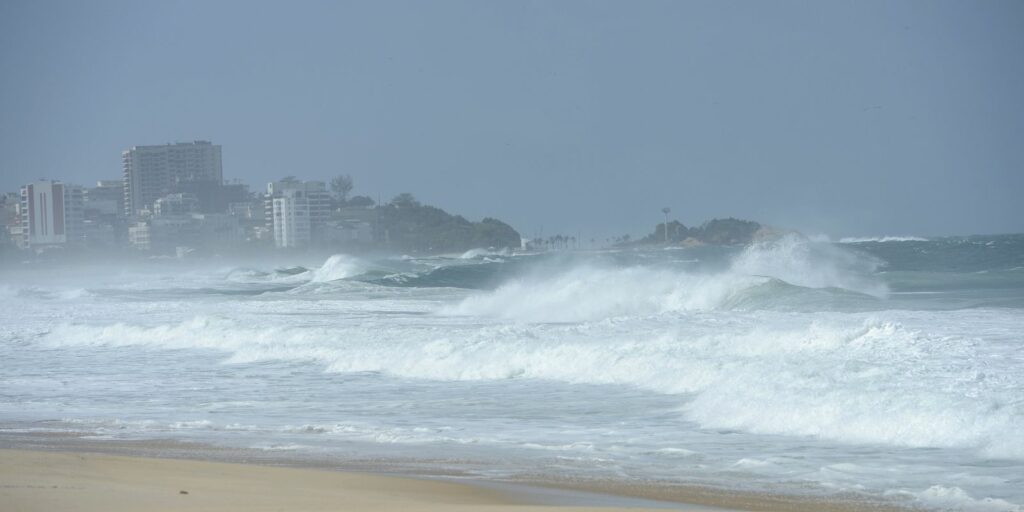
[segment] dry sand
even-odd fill
[[[537,505],[526,496],[518,493],[444,481],[321,470],[272,467],[229,463],[131,457],[75,452],[0,450],[0,509],[4,512],[42,511],[116,512],[121,511],[398,511],[411,512],[422,511],[481,510],[549,511],[624,510],[619,508]]]

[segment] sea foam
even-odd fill
[[[49,346],[85,345],[140,346],[161,349],[200,348],[226,352],[231,364],[267,361],[309,361],[337,373],[381,372],[399,377],[440,381],[538,379],[577,384],[618,384],[666,394],[680,394],[679,413],[705,427],[734,429],[761,434],[800,435],[845,442],[918,447],[967,447],[995,458],[1024,458],[1024,445],[1015,434],[1024,428],[1024,413],[1014,397],[1020,392],[1020,377],[983,352],[968,334],[929,327],[939,317],[924,315],[912,327],[867,315],[859,321],[849,317],[820,316],[808,324],[804,316],[778,318],[776,313],[731,314],[727,324],[721,316],[696,313],[681,325],[670,317],[646,317],[567,324],[452,326],[442,329],[397,325],[383,332],[371,326],[293,329],[281,324],[259,327],[216,318],[198,318],[179,324],[148,327],[119,324],[108,326],[65,325],[56,327],[44,337]],[[996,314],[989,325],[1011,321]]]
[[[926,242],[930,240],[922,237],[912,236],[882,236],[880,237],[844,237],[840,239],[839,243],[847,244],[851,244],[872,242],[877,243],[900,242]]]
[[[791,235],[773,241],[754,244],[735,256],[726,271],[708,273],[683,271],[679,269],[637,265],[625,267],[612,265],[578,264],[569,268],[539,269],[526,276],[511,280],[494,291],[482,293],[466,299],[459,304],[443,308],[442,313],[454,315],[482,315],[529,321],[581,321],[632,315],[655,315],[669,312],[700,311],[754,305],[750,293],[773,280],[801,288],[842,290],[882,298],[888,296],[888,286],[872,274],[882,263],[874,257]],[[760,304],[771,306],[772,296],[764,296]]]
[[[370,457],[405,454],[411,442],[420,456],[481,460],[498,471],[552,466],[573,474],[735,484],[769,492],[857,492],[930,508],[961,510],[1016,510],[1024,500],[1018,484],[1024,467],[1024,373],[1021,368],[1020,282],[1010,269],[1021,267],[1019,239],[1009,238],[849,246],[786,237],[741,249],[708,247],[573,254],[507,255],[505,263],[487,262],[488,256],[372,260],[338,255],[311,266],[131,273],[131,278],[28,279],[0,284],[0,296],[16,300],[17,307],[0,309],[0,355],[5,401],[0,401],[0,427],[39,429],[54,426],[110,437],[183,438],[233,446],[287,446],[300,456],[310,447]],[[886,281],[900,294],[886,295]]]

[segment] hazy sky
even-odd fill
[[[207,139],[223,146],[224,175],[262,189],[266,181],[288,175],[320,180],[342,172],[354,176],[357,193],[388,198],[403,191],[470,218],[498,216],[529,236],[562,232],[586,236],[650,232],[666,205],[688,226],[716,216],[734,216],[834,235],[1024,232],[1024,1],[674,2],[514,1],[432,2],[0,1],[0,190],[13,191],[23,182],[44,176],[83,184],[120,177],[120,151],[130,146]]]

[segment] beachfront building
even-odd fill
[[[325,224],[323,231],[323,241],[328,246],[350,246],[354,244],[369,244],[373,243],[373,225],[369,222],[354,220],[350,220],[332,219]]]
[[[26,248],[38,248],[81,244],[84,238],[83,221],[83,187],[52,180],[39,180],[22,187],[20,211],[22,226],[22,242]]]
[[[249,197],[248,187],[240,183],[227,184],[213,181],[190,181],[186,182],[180,182],[174,187],[173,192],[190,194],[196,197],[199,213],[227,213],[231,204],[246,201]]]
[[[0,231],[0,249],[5,248],[18,248],[23,247],[23,243],[22,230],[20,193],[9,192],[0,194]]]
[[[219,187],[223,182],[221,147],[208,141],[196,141],[189,143],[179,143],[150,146],[134,146],[122,153],[124,206],[126,216],[138,215],[142,210],[148,210],[157,199],[167,194],[177,191],[180,184],[192,182],[207,182]]]
[[[281,248],[306,247],[316,241],[317,236],[329,218],[331,199],[325,183],[317,181],[302,181],[287,179],[269,183],[265,197],[266,215],[268,232],[272,232],[275,246]]]
[[[198,199],[195,195],[188,193],[174,193],[162,197],[154,201],[152,212],[155,217],[163,217],[179,215],[186,215],[199,212],[199,203]]]
[[[86,247],[95,248],[112,248],[120,245],[125,241],[127,234],[127,226],[125,222],[124,189],[122,180],[98,180],[95,187],[84,189],[84,235]]]
[[[84,189],[84,199],[87,218],[94,217],[101,217],[109,219],[122,217],[125,212],[125,198],[123,182],[119,180],[98,180],[95,187]]]
[[[244,232],[236,217],[226,214],[182,213],[164,213],[135,223],[128,228],[128,238],[131,246],[139,250],[165,254],[196,251],[218,251],[228,249],[244,241]]]
[[[272,218],[275,246],[281,248],[305,247],[311,243],[311,231],[312,225],[310,217],[309,199],[302,190],[289,189],[282,192],[280,196],[272,198]]]

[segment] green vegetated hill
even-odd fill
[[[698,227],[687,227],[678,221],[670,221],[667,225],[668,235],[667,239],[670,244],[744,245],[754,241],[764,227],[757,222],[732,218],[714,219],[707,221]],[[656,227],[654,232],[637,241],[638,245],[664,244],[666,240],[666,223],[659,223]]]
[[[381,236],[388,247],[407,252],[435,253],[444,252],[457,252],[477,248],[520,248],[520,235],[514,228],[499,220],[485,217],[481,222],[472,222],[459,215],[452,215],[439,208],[420,204],[411,194],[400,194],[389,203],[379,208]]]

